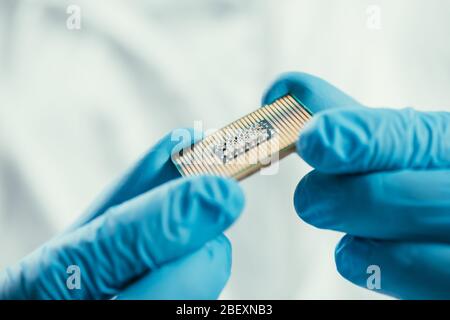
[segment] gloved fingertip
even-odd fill
[[[324,167],[324,160],[326,160],[326,155],[329,150],[329,139],[327,130],[324,130],[324,124],[325,120],[323,116],[317,115],[308,123],[306,125],[301,132],[296,142],[296,148],[297,152],[302,159],[310,165],[315,168],[326,172],[326,164]]]
[[[364,280],[366,276],[366,272],[367,268],[370,264],[369,258],[370,256],[371,246],[366,240],[349,235],[345,235],[338,243],[335,250],[335,261],[337,270],[341,276],[354,283],[360,285]]]
[[[352,272],[353,266],[352,259],[349,246],[354,239],[355,238],[346,234],[338,243],[335,249],[335,260],[336,268],[340,275],[346,279],[350,280]]]
[[[313,118],[305,127],[301,132],[299,138],[296,143],[297,153],[310,165],[321,172],[328,173],[352,173],[358,170],[358,168],[364,167],[370,145],[370,134],[359,119],[360,115],[366,110],[359,108],[344,108],[340,109],[333,109],[318,113]]]
[[[341,259],[343,251],[344,250],[345,250],[350,243],[354,240],[354,237],[349,235],[344,235],[346,236],[342,237],[336,246],[335,250],[335,254],[336,262],[338,262],[338,258]],[[339,261],[341,261],[340,259]]]
[[[308,175],[307,175],[301,179],[296,188],[294,194],[294,207],[298,216],[303,220],[308,223],[309,219],[310,213],[308,209],[309,199],[309,194],[307,184]]]
[[[297,186],[294,195],[294,205],[297,215],[305,222],[320,229],[327,228],[333,225],[335,220],[334,217],[325,210],[326,206],[321,201],[317,201],[317,187],[321,188],[321,182],[317,180],[317,171],[312,171],[303,177]]]

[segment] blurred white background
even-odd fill
[[[0,0],[0,268],[13,263],[71,223],[104,188],[136,160],[157,140],[172,128],[193,125],[195,120],[202,120],[207,127],[219,127],[259,107],[262,92],[279,73],[290,70],[309,72],[326,79],[367,105],[396,107],[413,106],[421,109],[450,110],[450,0],[175,0]],[[294,298],[298,299],[321,298],[384,298],[380,295],[353,286],[337,275],[333,258],[334,247],[341,234],[314,229],[298,219],[293,208],[292,194],[298,181],[310,169],[295,155],[283,161],[278,176],[266,177],[257,175],[243,183],[247,198],[247,206],[242,217],[229,233],[233,246],[233,273],[222,298]],[[67,7],[73,3],[82,9],[81,30],[70,30],[66,27]],[[374,29],[367,10],[373,5],[380,10],[380,28]]]

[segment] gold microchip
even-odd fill
[[[187,176],[207,174],[230,177],[240,180],[275,162],[291,153],[295,150],[295,144],[300,132],[307,122],[312,118],[312,114],[298,99],[291,95],[287,95],[269,104],[264,106],[217,131],[198,142],[174,154],[172,160],[182,176]]]

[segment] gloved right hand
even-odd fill
[[[0,273],[0,299],[107,299],[115,297],[119,299],[214,299],[218,297],[230,274],[231,262],[231,245],[223,233],[235,220],[243,209],[244,197],[240,187],[234,180],[210,176],[181,178],[170,159],[173,147],[179,142],[172,140],[170,134],[164,138],[123,178],[104,196],[72,227],[44,245],[18,263]],[[79,289],[73,277],[79,271]],[[68,284],[69,276],[74,282]]]
[[[353,283],[399,298],[410,299],[450,299],[450,112],[421,112],[409,109],[366,108],[325,81],[307,74],[291,73],[285,75],[274,84],[266,95],[267,102],[287,93],[292,93],[302,101],[316,114],[301,134],[297,144],[297,153],[315,169],[300,181],[294,195],[295,208],[302,219],[318,228],[334,230],[346,233],[335,251],[336,266],[341,275]]]

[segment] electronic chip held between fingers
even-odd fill
[[[172,160],[182,176],[209,174],[234,178],[240,180],[252,174],[286,156],[295,150],[295,143],[301,131],[305,125],[312,117],[312,112],[294,96],[288,94],[267,105],[256,110],[235,121],[192,145],[181,150],[172,156]]]

